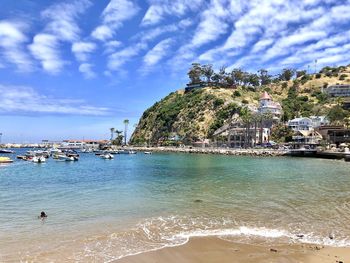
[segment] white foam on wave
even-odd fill
[[[242,236],[240,235],[249,236],[254,236],[268,238],[274,238],[289,237],[289,233],[283,230],[274,229],[262,228],[252,228],[244,226],[241,226],[241,227],[233,229],[221,229],[209,230],[195,231],[187,233],[181,233],[177,235],[176,236],[188,238],[193,237],[219,236]]]
[[[173,247],[186,244],[192,237],[206,237],[215,236],[231,242],[235,242],[254,243],[254,240],[263,240],[275,242],[290,243],[304,243],[337,247],[350,247],[350,239],[343,236],[336,236],[332,239],[327,236],[310,232],[309,233],[291,230],[263,227],[253,227],[245,225],[238,226],[234,220],[228,220],[219,219],[192,218],[186,217],[170,216],[164,217],[151,218],[139,223],[135,228],[125,232],[111,234],[107,241],[100,244],[91,244],[89,253],[91,257],[97,254],[103,257],[103,262],[111,262],[118,259],[147,252],[159,250],[168,247]]]

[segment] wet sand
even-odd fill
[[[260,262],[264,263],[270,262],[287,263],[292,262],[321,263],[333,263],[350,262],[350,248],[340,248],[326,247],[307,244],[302,244],[280,245],[276,246],[270,245],[250,245],[230,242],[214,237],[193,238],[186,244],[181,246],[165,248],[132,256],[129,256],[116,261],[114,263],[158,263],[165,262],[169,263],[174,262],[190,263],[199,262],[213,262],[228,263],[237,262],[241,263],[250,262]]]

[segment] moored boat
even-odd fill
[[[14,151],[6,149],[0,149],[0,153],[5,154],[10,154],[14,153]]]
[[[56,154],[58,155],[54,155],[53,158],[57,160],[66,161],[76,161],[79,159],[72,156],[68,156],[65,154]]]
[[[11,163],[14,161],[8,157],[0,157],[0,164],[4,164]]]
[[[36,156],[32,158],[31,161],[35,163],[45,163],[46,162],[46,158],[43,156]]]
[[[114,156],[111,154],[108,153],[100,155],[101,158],[104,159],[114,159]]]

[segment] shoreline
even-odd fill
[[[230,148],[226,149],[222,148],[192,148],[182,147],[184,148],[178,147],[136,147],[130,146],[132,147],[125,147],[124,149],[137,151],[148,152],[146,151],[153,152],[184,153],[195,154],[217,154],[221,155],[244,156],[271,157],[284,156],[289,156],[287,150],[263,149],[238,149]]]
[[[152,251],[145,252],[134,255],[127,256],[111,262],[120,263],[144,263],[167,262],[182,262],[186,263],[203,262],[220,262],[224,263],[233,262],[295,262],[318,263],[338,263],[350,261],[350,247],[334,247],[306,244],[294,244],[282,245],[266,244],[262,245],[237,243],[221,239],[218,237],[193,237],[185,244],[172,247],[167,247]]]
[[[264,149],[247,148],[249,149],[226,148],[213,148],[191,147],[193,148],[185,147],[145,147],[130,146],[122,149],[133,151],[144,152],[176,153],[197,154],[212,154],[217,155],[238,156],[261,157],[303,157],[319,159],[343,160],[346,162],[350,162],[350,152],[317,151],[315,150],[290,150],[270,149],[262,148]]]

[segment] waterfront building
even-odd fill
[[[96,149],[99,148],[100,145],[105,145],[111,142],[107,140],[64,140],[61,145],[64,148],[78,149],[87,148],[92,148]]]
[[[346,85],[340,84],[342,85],[332,85],[323,90],[325,91],[324,92],[330,96],[335,97],[350,97],[350,85]]]
[[[256,127],[253,123],[248,130],[243,123],[236,114],[232,119],[231,123],[224,125],[215,131],[213,135],[215,142],[216,146],[222,146],[234,148],[252,147],[259,144],[261,139],[263,144],[269,142],[270,138],[270,128],[264,128]]]
[[[334,144],[339,145],[343,143],[350,143],[350,129],[344,128],[343,126],[329,125],[325,125],[327,126],[322,126],[317,128],[317,131],[322,135],[323,139],[329,142]]]
[[[308,131],[313,130],[313,126],[312,121],[310,118],[304,117],[298,117],[300,118],[291,119],[293,120],[288,121],[288,127],[292,129],[294,131]]]
[[[280,119],[282,112],[282,108],[280,104],[281,103],[275,102],[273,101],[271,96],[265,91],[261,96],[259,102],[258,112],[262,114],[270,113],[272,114],[274,119]]]
[[[314,130],[297,130],[292,138],[294,144],[305,144],[309,145],[311,144],[315,145],[319,145],[322,139],[322,135],[318,132]]]

